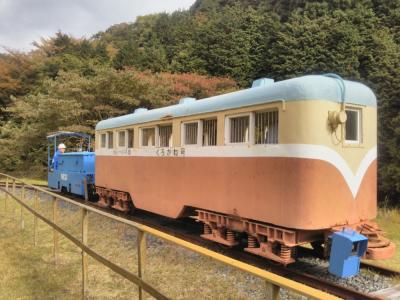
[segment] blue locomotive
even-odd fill
[[[56,190],[84,197],[89,200],[94,196],[95,170],[95,153],[90,151],[91,139],[90,135],[82,133],[69,132],[65,131],[61,131],[47,136],[48,144],[48,187]],[[64,141],[68,141],[73,145],[77,146],[76,151],[64,153],[63,149],[65,149]],[[71,142],[71,140],[76,140]]]

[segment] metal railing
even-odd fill
[[[39,219],[48,225],[53,228],[53,254],[55,263],[57,264],[59,252],[59,233],[76,245],[81,251],[82,258],[81,262],[82,268],[82,298],[84,299],[87,293],[88,271],[88,255],[100,263],[139,287],[139,300],[143,299],[143,291],[157,299],[167,299],[169,298],[142,279],[146,254],[146,234],[154,236],[225,264],[263,279],[267,282],[267,287],[271,292],[271,298],[274,300],[279,299],[279,292],[281,287],[312,299],[339,299],[339,298],[321,291],[261,269],[204,248],[155,229],[83,204],[33,185],[27,183],[17,178],[6,174],[0,173],[0,179],[4,178],[5,182],[5,187],[0,187],[0,190],[5,193],[4,203],[6,211],[10,198],[17,202],[21,208],[20,225],[23,230],[25,226],[23,215],[23,208],[34,216],[34,245],[37,246],[38,236],[38,221]],[[88,212],[100,215],[135,228],[137,231],[138,273],[135,274],[119,266],[102,256],[87,245],[88,237]],[[64,201],[80,208],[81,210],[82,238],[78,239],[57,225],[58,215],[58,201]],[[52,205],[52,215],[51,220],[45,217],[38,212],[40,200],[42,195],[47,195],[51,197]],[[34,191],[34,203],[32,207],[25,203],[25,196],[27,187]],[[16,184],[21,183],[20,190],[20,198],[16,193]]]

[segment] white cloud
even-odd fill
[[[4,51],[1,46],[24,51],[32,49],[32,42],[40,40],[41,37],[49,37],[59,30],[77,37],[89,37],[99,31],[105,30],[112,25],[123,22],[133,22],[137,16],[142,15],[159,12],[172,12],[179,9],[187,9],[193,4],[195,0],[150,0],[146,1],[140,0],[32,0],[0,0],[0,52]]]

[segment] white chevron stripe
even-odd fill
[[[351,190],[353,197],[356,197],[358,191],[362,180],[368,168],[377,157],[377,150],[376,146],[369,150],[362,160],[355,175],[349,166],[342,156],[331,148],[322,145],[300,144],[257,145],[249,145],[241,144],[236,145],[205,147],[192,147],[188,146],[184,147],[164,148],[119,149],[115,150],[105,149],[96,150],[96,155],[101,156],[146,156],[155,157],[159,156],[196,157],[286,157],[310,159],[318,159],[329,163],[338,169]]]

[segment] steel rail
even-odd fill
[[[360,265],[361,268],[368,269],[376,273],[380,274],[384,276],[393,277],[400,277],[400,270],[396,270],[391,268],[386,267],[377,265],[372,263],[368,260],[362,259]],[[299,251],[302,255],[307,256],[316,256],[316,255],[313,250],[313,249],[303,247],[299,247]]]
[[[375,265],[370,263],[370,262],[363,260],[361,262],[361,267],[367,269],[371,270],[377,273],[385,276],[394,277],[400,277],[400,271],[391,268]]]

